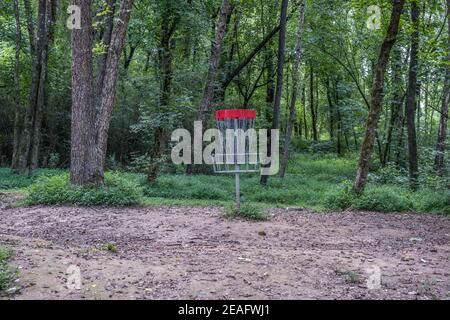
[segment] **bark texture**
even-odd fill
[[[377,64],[376,65],[374,71],[374,79],[372,87],[372,91],[370,109],[365,132],[359,158],[357,172],[353,187],[353,191],[359,193],[363,191],[369,171],[371,154],[375,139],[376,132],[378,125],[383,97],[384,79],[391,50],[396,41],[399,27],[399,23],[402,12],[404,6],[405,0],[394,0],[390,21],[386,36],[381,46]]]
[[[296,117],[296,103],[298,94],[299,80],[299,69],[301,64],[302,50],[302,44],[304,25],[305,8],[305,4],[304,0],[301,0],[299,7],[299,19],[298,24],[296,44],[295,51],[295,59],[292,74],[292,86],[291,99],[290,103],[288,125],[287,123],[285,142],[279,176],[282,178],[284,177],[289,157],[290,141],[291,143],[292,131]]]
[[[32,57],[32,81],[30,89],[28,105],[26,109],[24,127],[20,147],[20,154],[18,162],[18,168],[22,171],[26,170],[30,172],[38,167],[39,151],[41,135],[41,129],[44,110],[45,96],[45,89],[47,77],[48,55],[48,49],[53,37],[53,26],[55,22],[57,2],[56,0],[39,0],[38,8],[37,33],[35,34],[33,17],[30,2],[26,0],[24,2],[25,11],[27,18],[27,25],[29,34],[30,50]]]
[[[418,87],[417,85],[419,38],[419,21],[420,11],[416,0],[411,2],[411,19],[414,29],[411,39],[410,61],[409,68],[409,74],[406,109],[406,115],[408,139],[408,148],[409,170],[410,186],[413,190],[417,189],[418,179],[418,166],[417,143],[415,120],[417,107],[417,91]]]
[[[204,128],[206,128],[207,123],[210,112],[216,86],[216,82],[219,65],[220,56],[222,51],[222,46],[226,31],[228,18],[231,12],[231,6],[229,0],[223,0],[221,6],[218,21],[217,21],[215,37],[211,52],[209,63],[209,67],[205,85],[203,93],[203,97],[199,109],[199,119],[202,123]]]
[[[280,21],[280,26],[278,46],[277,76],[276,89],[275,94],[272,121],[272,129],[279,129],[280,125],[280,109],[282,93],[283,85],[284,66],[285,56],[285,42],[286,34],[287,14],[288,0],[282,0],[281,6]],[[263,185],[266,185],[268,180],[268,175],[261,175],[260,183]],[[271,145],[270,134],[268,131],[268,152],[271,153]]]
[[[115,90],[118,77],[120,58],[122,52],[133,3],[133,0],[125,0],[121,1],[119,16],[110,34],[110,43],[105,45],[108,47],[104,68],[100,59],[100,73],[97,83],[99,87],[95,91],[94,86],[92,49],[93,45],[93,34],[91,16],[91,0],[72,0],[71,4],[80,6],[81,12],[81,29],[72,29],[72,111],[71,146],[71,183],[79,185],[91,184],[98,185],[103,184],[108,132],[115,100]],[[94,92],[100,92],[99,100],[95,104]],[[109,36],[104,34],[103,41],[107,41]]]
[[[443,66],[445,67],[445,77],[443,89],[443,93],[441,111],[438,133],[436,148],[435,162],[434,166],[436,171],[439,175],[443,175],[445,171],[444,155],[447,132],[448,115],[448,111],[450,99],[450,36],[448,39],[448,45],[447,49],[449,53],[447,57],[446,56],[447,64]],[[447,12],[448,34],[450,34],[450,0],[447,0]]]
[[[15,57],[14,80],[14,85],[15,87],[14,92],[15,106],[14,127],[13,150],[12,162],[11,165],[12,169],[18,169],[19,163],[20,130],[21,107],[20,96],[20,63],[21,37],[20,15],[19,6],[19,0],[14,0],[13,4],[15,20]]]

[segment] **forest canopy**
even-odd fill
[[[371,172],[385,171],[403,177],[402,184],[413,191],[433,185],[445,189],[449,187],[448,115],[450,66],[449,31],[450,0],[383,0],[373,1],[351,0],[173,0],[169,1],[131,0],[7,0],[0,3],[0,166],[30,174],[40,168],[70,169],[70,181],[75,185],[104,184],[104,171],[131,171],[145,174],[150,185],[162,175],[177,173],[212,173],[209,167],[177,166],[170,162],[171,132],[179,127],[192,130],[194,121],[199,120],[207,127],[215,127],[213,111],[224,108],[257,109],[256,128],[281,129],[281,179],[290,170],[297,153],[325,154],[354,159],[354,172],[352,190],[358,194],[362,191]],[[80,28],[76,27],[77,12],[73,6],[80,9]],[[268,177],[263,175],[260,182],[265,186]]]

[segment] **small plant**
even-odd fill
[[[59,204],[69,204],[85,206],[94,205],[121,206],[129,206],[139,204],[141,200],[141,189],[138,184],[134,181],[118,173],[107,173],[105,176],[105,185],[101,187],[87,186],[82,187],[71,185],[69,181],[69,175],[66,173],[56,176],[43,178],[39,180],[29,188],[29,194],[25,201],[26,205],[44,204],[48,205]]]
[[[354,270],[349,270],[345,272],[345,282],[353,284],[360,283],[361,278],[358,272]]]
[[[433,299],[437,299],[436,291],[435,287],[436,283],[436,280],[432,279],[424,279],[426,280],[422,280],[418,288],[418,294],[423,295],[427,295],[431,297]]]
[[[48,163],[48,167],[51,168],[57,168],[60,162],[60,157],[59,153],[51,153],[49,157]]]
[[[365,190],[362,194],[354,199],[352,204],[352,208],[360,210],[371,210],[379,212],[406,212],[412,210],[413,205],[407,194],[402,190],[396,187],[382,186],[377,187],[370,187]]]
[[[352,201],[355,196],[351,189],[351,184],[348,180],[341,185],[341,187],[336,190],[331,191],[326,194],[324,200],[325,204],[325,208],[329,210],[343,210],[347,209],[352,206]]]
[[[103,249],[107,251],[109,251],[113,253],[117,253],[118,251],[118,249],[116,245],[112,243],[106,243],[102,246],[102,250]]]
[[[230,205],[225,206],[225,216],[229,218],[234,218],[239,217],[251,220],[268,220],[269,218],[268,214],[260,208],[256,206],[249,204],[241,204],[240,210],[237,210],[234,204]]]
[[[0,247],[0,293],[7,290],[17,275],[17,270],[13,268],[7,264],[8,261],[12,255],[12,250],[8,248],[2,247]]]

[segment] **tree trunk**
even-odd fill
[[[106,71],[106,65],[109,48],[111,43],[112,33],[114,25],[114,16],[116,8],[116,0],[106,0],[105,3],[108,8],[108,12],[104,18],[104,26],[103,35],[101,41],[104,51],[98,56],[97,61],[97,69],[98,69],[96,85],[95,105],[98,107],[100,105],[101,93],[102,88]]]
[[[97,138],[97,171],[94,176],[101,177],[99,183],[103,183],[104,168],[106,156],[108,133],[110,123],[116,95],[116,85],[118,77],[120,58],[125,43],[126,33],[130,17],[133,4],[133,0],[122,0],[120,8],[119,18],[114,28],[111,38],[111,43],[109,47],[106,63],[106,71],[101,92],[101,100],[99,112],[96,120]]]
[[[326,83],[327,97],[328,104],[329,120],[329,130],[330,140],[333,141],[334,141],[335,136],[334,129],[334,110],[331,93],[330,85],[330,81],[327,77]]]
[[[97,110],[94,103],[93,72],[93,58],[92,53],[93,39],[91,15],[91,0],[72,0],[71,4],[80,6],[81,12],[81,29],[72,29],[72,121],[71,144],[71,183],[79,185],[91,184],[98,185],[103,184],[108,131],[115,99],[115,91],[118,75],[120,59],[123,48],[133,2],[133,0],[122,0],[120,8],[119,19],[113,29],[105,63],[103,80],[97,82],[102,88],[96,91],[101,93]]]
[[[383,96],[384,79],[391,50],[396,41],[399,27],[399,23],[405,0],[394,0],[390,22],[386,36],[381,47],[377,64],[374,70],[374,78],[372,88],[372,96],[369,114],[366,126],[366,130],[361,148],[356,177],[353,187],[353,191],[357,193],[361,193],[365,186],[369,170],[371,154],[380,115],[380,112]]]
[[[202,126],[203,130],[206,130],[208,121],[211,111],[212,102],[217,93],[224,97],[225,92],[217,87],[217,77],[222,49],[230,14],[231,14],[232,10],[229,0],[222,0],[219,16],[215,28],[215,38],[211,45],[211,51],[209,61],[209,67],[202,98],[198,112],[198,120],[202,122]],[[193,163],[186,166],[186,174],[192,174],[196,172],[195,165]],[[192,150],[196,150],[193,147]]]
[[[340,107],[340,99],[338,87],[339,82],[339,78],[334,82],[333,86],[334,90],[334,97],[335,101],[334,102],[336,111],[337,121],[337,134],[336,132],[337,138],[337,154],[340,155],[342,154],[342,121]]]
[[[14,127],[13,150],[12,163],[11,165],[12,169],[18,169],[19,161],[20,132],[21,103],[20,100],[20,61],[21,39],[20,15],[19,8],[19,0],[14,0],[13,2],[15,21],[15,57],[14,80],[14,92],[15,106]]]
[[[391,107],[391,114],[389,126],[388,128],[387,139],[384,150],[383,157],[382,165],[386,165],[390,158],[391,149],[391,145],[393,138],[399,138],[399,134],[398,134],[401,129],[399,123],[398,119],[403,119],[403,110],[404,94],[400,91],[402,90],[401,86],[402,82],[401,71],[401,51],[398,47],[393,49],[392,70],[392,84],[394,88],[393,101]]]
[[[342,154],[342,126],[341,113],[339,109],[339,105],[340,104],[336,103],[337,122],[337,154],[340,155]]]
[[[314,91],[315,91],[314,84],[314,70],[312,65],[311,63],[310,70],[310,108],[312,123],[312,127],[313,139],[316,143],[318,141],[317,124],[317,117],[315,108]]]
[[[439,175],[443,175],[445,170],[444,160],[445,144],[446,137],[447,133],[448,111],[449,102],[450,98],[450,38],[448,38],[447,49],[449,53],[446,59],[447,64],[444,64],[445,72],[445,79],[444,83],[443,92],[441,112],[438,133],[436,148],[435,162],[434,166],[436,171]],[[447,12],[448,32],[450,35],[450,0],[447,0]]]
[[[292,73],[292,89],[290,105],[289,116],[286,132],[285,145],[284,144],[283,156],[280,168],[280,172],[279,174],[280,178],[284,178],[288,160],[289,158],[289,152],[290,144],[292,133],[292,129],[294,125],[296,117],[296,104],[298,92],[299,72],[299,68],[301,63],[302,49],[302,40],[304,25],[305,4],[304,0],[301,0],[299,8],[299,17],[297,35],[295,51],[295,60]]]
[[[419,20],[420,14],[418,5],[416,0],[413,0],[411,4],[411,18],[414,29],[411,40],[410,60],[409,69],[409,81],[407,93],[406,113],[408,140],[409,166],[409,171],[410,185],[413,190],[416,190],[418,185],[418,158],[417,151],[416,128],[415,123],[416,105],[418,60],[419,40]]]
[[[47,81],[47,72],[49,53],[49,46],[53,39],[54,31],[54,27],[56,20],[56,14],[57,4],[55,0],[47,0],[45,30],[45,38],[40,58],[41,68],[40,81],[37,102],[35,116],[35,120],[32,143],[30,165],[32,171],[38,168],[39,153],[41,138],[41,130],[45,106],[47,99],[46,93]]]
[[[52,27],[54,23],[56,4],[55,0],[39,0],[38,12],[37,34],[35,38],[31,7],[28,1],[24,1],[29,33],[30,45],[30,49],[32,56],[32,80],[29,97],[29,102],[26,111],[24,129],[20,148],[19,167],[22,171],[27,170],[30,172],[38,167],[38,155],[41,131],[41,127],[45,98],[45,86],[47,73],[48,45],[51,40],[52,34]]]
[[[277,80],[275,96],[274,103],[274,107],[272,123],[272,129],[279,129],[280,119],[280,107],[282,94],[285,53],[286,24],[287,20],[287,14],[288,0],[282,0],[280,18],[280,27],[279,36],[278,51],[277,74]],[[266,185],[268,180],[268,175],[261,175],[260,183],[263,185]],[[268,150],[270,154],[271,151],[271,142],[270,135],[269,133],[268,146]]]
[[[169,102],[172,80],[172,62],[171,41],[176,25],[176,21],[171,23],[168,16],[162,18],[163,20],[161,30],[159,56],[159,65],[161,78],[160,83],[160,98],[159,102],[161,110],[165,110],[169,106]],[[162,126],[155,127],[154,140],[154,145],[151,152],[151,160],[152,162],[146,179],[150,182],[154,182],[158,176],[159,166],[157,163],[167,148],[167,134]]]
[[[218,22],[217,22],[215,38],[212,48],[209,63],[209,68],[202,99],[199,109],[199,119],[202,123],[204,128],[206,128],[211,109],[212,101],[216,85],[216,80],[218,71],[220,55],[221,55],[223,42],[226,32],[228,16],[231,12],[231,6],[228,0],[223,0],[221,6]]]
[[[303,86],[302,91],[302,102],[303,116],[304,132],[304,136],[305,140],[308,140],[309,137],[308,132],[308,127],[306,113],[306,90],[305,86]]]
[[[267,77],[266,98],[266,102],[265,115],[267,122],[272,122],[272,110],[274,99],[275,90],[274,79],[274,71],[273,54],[272,49],[268,48],[265,50],[266,58]]]
[[[92,0],[72,0],[70,4],[79,6],[81,10],[81,28],[72,30],[71,38],[72,56],[72,104],[71,127],[71,153],[70,176],[72,184],[83,185],[93,182],[93,175],[95,162],[92,151],[95,147],[96,138],[94,128],[96,111],[93,103],[94,99],[93,92],[93,59],[92,55],[93,37],[91,15],[91,4]]]

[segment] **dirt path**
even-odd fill
[[[396,298],[409,299],[450,299],[450,217],[410,214],[342,213],[321,214],[304,211],[276,209],[272,211],[273,219],[267,222],[230,221],[222,217],[220,207],[158,207],[134,209],[51,207],[12,208],[2,207],[0,211],[0,245],[8,245],[16,251],[12,263],[19,267],[21,291],[12,297],[18,299],[207,299],[345,299],[350,298],[363,299]],[[368,289],[366,282],[369,277],[368,268],[381,270],[381,289]],[[81,289],[67,288],[67,278],[73,280],[74,265],[80,267]],[[105,249],[109,242],[111,250]]]

